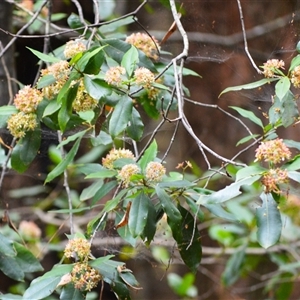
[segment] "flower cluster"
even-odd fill
[[[58,94],[68,79],[69,77],[70,72],[69,63],[66,61],[62,60],[49,66],[48,68],[41,70],[41,74],[42,76],[51,75],[56,79],[56,82],[50,85],[43,88],[42,90],[43,94],[46,98],[50,100],[54,98],[54,96]]]
[[[134,75],[135,83],[138,85],[140,85],[147,89],[150,89],[155,80],[155,77],[153,73],[148,69],[144,67],[140,67],[134,71]]]
[[[278,188],[278,184],[287,183],[288,183],[289,179],[288,178],[288,174],[287,170],[283,170],[279,168],[275,168],[277,169],[272,169],[268,171],[268,172],[264,174],[262,179],[262,183],[265,187],[265,192],[268,193],[272,192],[279,193],[280,193],[280,189]]]
[[[153,182],[160,182],[165,174],[166,173],[166,169],[165,168],[161,163],[157,162],[149,162],[147,166],[145,172],[146,180]]]
[[[67,258],[76,257],[81,261],[83,261],[87,260],[90,254],[91,249],[91,245],[90,244],[86,239],[82,238],[76,238],[69,240],[69,241],[65,248],[64,253]]]
[[[64,51],[64,55],[66,59],[69,59],[73,57],[79,53],[83,52],[86,50],[86,46],[81,40],[77,39],[76,40],[72,40],[66,43],[66,45]]]
[[[280,162],[290,158],[291,157],[291,153],[288,147],[283,143],[282,139],[277,139],[264,142],[263,141],[257,149],[256,150],[256,155],[255,153],[256,160],[254,161],[261,161],[263,160],[272,164],[276,164]]]
[[[294,87],[299,88],[300,86],[300,66],[296,66],[292,72],[291,73],[291,81],[294,86]]]
[[[42,101],[43,97],[40,91],[27,85],[22,88],[16,95],[14,99],[14,103],[17,109],[22,112],[27,113],[31,113],[36,111],[37,107],[38,104]]]
[[[130,150],[126,149],[116,149],[114,148],[110,150],[110,151],[106,156],[106,157],[102,159],[102,164],[105,168],[109,169],[113,169],[113,163],[117,160],[123,158],[135,159],[134,155]]]
[[[274,59],[270,59],[272,60],[269,60],[265,63],[264,64],[262,68],[263,68],[263,73],[265,77],[270,78],[274,77],[275,74],[279,72],[277,71],[280,69],[284,69],[285,64],[283,60]]]
[[[97,286],[102,277],[97,270],[93,268],[86,263],[79,262],[74,265],[74,266],[71,273],[71,280],[73,283],[75,288],[82,291],[90,291]]]
[[[159,56],[158,56],[160,48],[158,41],[153,37],[152,38],[146,34],[144,33],[134,33],[127,37],[125,41],[130,44],[135,46],[137,48],[144,52],[146,56],[155,60],[157,60]]]
[[[11,134],[16,138],[23,138],[26,134],[26,132],[31,131],[32,131],[37,128],[38,124],[37,118],[35,113],[29,113],[19,112],[15,114],[12,114],[8,120],[7,121],[7,127]]]
[[[131,180],[131,176],[136,175],[134,174],[139,174],[141,170],[136,164],[128,164],[124,166],[123,166],[121,170],[120,170],[118,174],[118,178],[121,180],[124,187],[128,187]]]
[[[119,86],[121,85],[123,80],[122,77],[126,72],[125,68],[120,66],[115,66],[117,67],[113,67],[109,68],[105,75],[104,79],[107,83],[111,85]]]
[[[78,88],[76,97],[72,104],[72,107],[76,113],[81,112],[92,110],[97,106],[98,102],[98,101],[90,96],[85,89],[83,81],[81,80]]]
[[[36,240],[40,239],[41,235],[41,230],[35,223],[31,221],[26,221],[24,220],[20,222],[19,227],[19,232],[26,241]]]

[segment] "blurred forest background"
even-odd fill
[[[186,115],[199,138],[216,152],[231,159],[238,151],[237,141],[245,135],[245,131],[239,123],[226,116],[220,109],[228,110],[228,106],[235,105],[249,109],[260,116],[267,110],[272,100],[272,90],[267,87],[218,96],[226,87],[240,85],[260,79],[245,53],[240,17],[236,0],[217,1],[207,0],[182,0],[183,5],[181,21],[188,34],[190,45],[189,56],[186,61],[186,66],[200,74],[203,79],[187,77],[184,83],[190,90],[190,99],[202,105],[186,103],[185,109]],[[300,0],[258,1],[241,0],[249,50],[258,67],[271,58],[283,59],[287,65],[295,53],[300,31]],[[59,229],[56,239],[66,230],[58,216],[46,217],[45,211],[59,205],[60,181],[43,187],[44,174],[51,162],[47,156],[48,147],[57,142],[55,137],[46,134],[39,157],[26,173],[21,175],[10,171],[5,178],[1,194],[2,202],[9,205],[11,218],[18,224],[22,220],[35,221],[43,230],[46,238]],[[268,281],[277,267],[269,258],[267,251],[260,249],[249,251],[249,265],[253,260],[253,266],[250,272],[243,276],[232,286],[224,287],[220,280],[226,262],[235,249],[223,249],[218,242],[212,239],[207,230],[210,224],[208,220],[201,228],[203,251],[204,256],[194,283],[199,295],[194,299],[267,299],[262,296]],[[33,84],[38,70],[37,59],[26,47],[43,51],[44,40],[35,38],[17,38],[0,31],[1,50],[6,49],[5,54],[1,57],[0,72],[0,105],[6,105],[17,90],[19,81],[24,85]],[[175,256],[171,265],[164,265],[152,259],[147,249],[135,249],[127,264],[132,270],[143,288],[133,299],[177,299],[167,282],[167,273],[172,272],[183,275],[188,272]],[[12,1],[24,6],[34,13],[32,5],[42,0],[2,1],[0,3],[0,28],[13,33],[34,35],[41,33],[39,28],[30,26],[19,32],[30,18],[22,9],[15,6]],[[158,1],[150,1],[137,15],[138,20],[148,32],[160,41],[173,22],[171,12]],[[187,134],[180,130],[168,157],[168,168],[173,169],[180,161],[189,160],[199,167],[199,173],[204,170],[205,164],[197,146]],[[66,1],[52,0],[50,6],[53,14],[64,13],[67,17],[73,12],[78,13],[76,3],[80,3],[85,19],[92,22],[94,18],[91,0]],[[110,234],[108,231],[107,237],[99,237],[98,252],[121,254],[125,251],[116,239],[104,241]],[[182,46],[181,36],[176,31],[162,47],[166,52],[180,53]],[[132,0],[128,1],[118,0],[115,15],[122,15],[134,10],[140,5],[140,1]],[[162,150],[172,134],[174,125],[169,123],[169,128],[164,128],[158,135],[158,142]],[[69,35],[51,37],[48,42],[50,49],[54,49],[75,36]],[[59,260],[54,249],[45,255],[42,262],[46,269]],[[300,124],[282,132],[283,137],[298,139]],[[126,28],[126,32],[144,31],[136,22]],[[300,295],[299,285],[295,284],[290,299],[299,299]],[[240,158],[249,161],[253,160],[255,150],[251,149]],[[6,287],[13,286],[14,282],[6,283],[1,274],[0,289],[3,293]],[[16,79],[9,88],[4,66],[8,67],[10,76]],[[145,131],[150,134],[156,125],[149,122]],[[58,26],[66,26],[66,17],[54,23]],[[0,134],[4,141],[9,144],[10,136],[5,133]],[[81,182],[74,182],[73,186],[74,190],[81,188]],[[223,178],[214,185],[222,186],[226,183]],[[221,163],[210,156],[212,165]],[[298,276],[293,276],[292,283],[299,282]],[[268,290],[269,299],[273,299],[272,291]],[[172,257],[172,246],[169,245],[169,253]],[[90,218],[88,214],[81,218]],[[247,124],[255,130],[254,125]],[[108,294],[105,299],[110,299]]]

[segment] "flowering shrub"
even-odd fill
[[[281,237],[282,225],[280,207],[282,199],[287,196],[290,182],[300,183],[299,156],[289,149],[300,150],[299,144],[278,137],[277,129],[281,126],[287,127],[299,123],[299,113],[291,87],[298,88],[300,84],[299,75],[300,59],[298,54],[292,61],[285,76],[285,62],[275,59],[269,60],[262,67],[263,79],[257,82],[225,89],[222,94],[232,91],[255,88],[276,81],[272,106],[269,111],[266,125],[251,112],[237,107],[233,107],[237,113],[259,126],[260,134],[250,134],[238,143],[242,144],[251,141],[252,164],[247,165],[238,161],[238,155],[232,160],[221,156],[210,149],[195,135],[184,113],[184,102],[189,93],[182,83],[182,76],[200,76],[194,72],[182,66],[187,55],[186,51],[167,62],[159,61],[161,47],[155,38],[145,33],[134,33],[121,39],[118,34],[110,31],[106,37],[107,24],[97,23],[97,31],[92,25],[84,24],[79,16],[69,16],[69,26],[79,33],[81,38],[69,41],[53,55],[30,49],[47,67],[41,70],[36,85],[22,87],[15,97],[13,104],[0,108],[1,121],[15,138],[8,154],[4,170],[9,167],[21,173],[27,170],[39,152],[41,141],[41,127],[57,133],[61,155],[45,178],[44,185],[63,177],[68,206],[60,212],[69,214],[70,236],[61,262],[43,275],[33,280],[23,294],[22,299],[43,299],[56,292],[60,294],[60,299],[85,299],[90,292],[104,282],[108,283],[119,299],[130,299],[130,289],[136,290],[140,289],[139,283],[123,262],[115,261],[112,254],[94,258],[92,248],[96,234],[105,228],[107,220],[113,220],[116,233],[128,244],[135,246],[138,241],[150,247],[158,230],[157,223],[164,219],[177,246],[177,250],[184,264],[195,274],[200,264],[202,256],[201,236],[196,223],[203,218],[202,207],[223,220],[240,221],[240,217],[232,208],[232,214],[224,209],[225,202],[235,201],[242,193],[244,188],[253,189],[260,195],[259,205],[251,213],[251,220],[243,223],[248,231],[237,229],[225,239],[218,224],[209,228],[209,234],[224,246],[237,246],[238,250],[227,263],[223,276],[225,284],[232,284],[237,278],[235,274],[238,268],[242,268],[246,247],[255,243],[267,249],[276,244]],[[186,172],[193,168],[192,162],[178,163],[177,172],[172,171],[165,160],[172,145],[172,139],[165,154],[160,154],[154,131],[142,149],[141,141],[144,136],[144,121],[141,115],[153,120],[160,118],[162,123],[176,123],[175,136],[180,122],[197,144],[205,160],[208,161],[205,150],[223,162],[215,169],[207,162],[209,174],[199,178]],[[22,269],[31,265],[31,272],[41,271],[41,266],[31,252],[0,234],[0,253],[3,258],[14,262],[19,267],[13,272],[9,265],[0,265],[1,270],[15,280],[24,280],[25,276]],[[68,178],[74,174],[84,177],[87,187],[79,191],[80,205],[74,206]],[[75,231],[72,215],[97,208],[97,213],[84,225],[83,234]],[[209,179],[217,175],[222,175],[233,181],[224,188],[216,191],[208,189]],[[80,145],[86,145],[102,153],[97,157],[86,161],[77,161]],[[39,241],[41,233],[31,225],[32,234],[23,223],[18,231]],[[178,116],[172,120],[169,114],[172,109]],[[108,21],[122,25],[122,18]],[[0,299],[9,299],[10,295],[1,295]],[[10,299],[20,299],[16,294]],[[258,234],[252,234],[255,226]],[[238,232],[240,238],[234,243]]]

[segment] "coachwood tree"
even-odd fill
[[[270,87],[272,101],[260,116],[238,103],[229,108],[191,96],[184,78],[188,77],[198,81],[205,80],[206,72],[199,74],[185,67],[188,61],[200,59],[221,63],[232,57],[225,50],[223,54],[190,55],[192,35],[187,34],[185,23],[189,10],[174,1],[161,1],[161,9],[172,16],[174,23],[169,32],[178,27],[173,39],[181,40],[181,45],[166,52],[163,35],[158,41],[137,17],[145,8],[152,9],[148,1],[134,2],[135,6],[129,13],[118,16],[114,15],[114,1],[93,1],[92,18],[86,18],[87,7],[82,7],[79,1],[70,1],[78,12],[67,16],[68,28],[54,24],[61,14],[52,14],[54,2],[45,0],[34,3],[30,1],[6,1],[15,4],[15,13],[22,27],[17,34],[1,29],[6,36],[21,39],[43,39],[42,51],[28,47],[39,61],[38,73],[31,85],[21,86],[12,103],[0,107],[0,125],[14,137],[10,145],[3,143],[2,162],[1,189],[8,170],[14,170],[24,175],[39,154],[43,138],[57,136],[58,146],[49,145],[48,155],[51,162],[44,176],[38,173],[44,185],[21,190],[13,190],[10,194],[30,203],[28,210],[35,223],[24,221],[24,212],[12,209],[7,197],[3,193],[3,225],[0,232],[0,268],[6,277],[27,283],[7,291],[3,289],[0,299],[86,299],[104,298],[103,290],[105,282],[119,299],[146,298],[138,277],[125,263],[129,256],[155,260],[163,266],[171,289],[180,297],[208,297],[221,287],[217,284],[205,293],[196,291],[201,288],[193,284],[198,271],[217,281],[203,265],[212,261],[217,265],[225,264],[220,279],[224,288],[234,294],[238,291],[230,288],[245,274],[253,274],[262,260],[262,254],[266,254],[273,264],[272,277],[262,274],[258,285],[247,287],[254,290],[262,287],[269,297],[288,299],[297,271],[299,225],[293,209],[298,208],[297,187],[300,180],[298,151],[300,147],[296,138],[285,138],[283,128],[296,128],[299,121],[297,91],[300,85],[300,61],[297,42],[287,61],[277,57],[265,61],[258,67],[247,47],[247,32],[244,27],[243,8],[251,9],[239,1],[230,1],[230,7],[235,7],[235,17],[241,27],[241,51],[245,51],[247,57],[236,61],[247,62],[256,75],[255,81],[244,82],[232,87],[226,86],[216,94],[218,82],[204,90],[219,100],[230,93],[251,92],[258,88]],[[214,137],[214,131],[202,124],[201,131],[217,142],[210,144],[204,141],[190,121],[187,105],[197,108],[210,108],[227,117],[219,120],[236,124],[244,129],[243,138],[235,140],[239,147],[232,155],[222,149],[224,145]],[[189,147],[195,147],[202,162],[192,161],[189,156],[175,157],[183,136],[190,136]],[[41,275],[36,273],[44,270],[40,260],[50,251],[56,251],[59,259]],[[172,267],[178,263],[184,264],[190,271],[181,278]],[[51,37],[69,38],[54,50]],[[166,127],[172,131],[168,139],[160,140],[159,135]],[[207,247],[204,231],[219,246]],[[144,128],[151,120],[155,125],[149,135]],[[138,30],[130,34],[126,29],[133,23]],[[214,41],[215,35],[201,37]],[[214,7],[208,1],[203,8]],[[296,21],[296,16],[290,16],[289,22]],[[215,73],[222,69],[217,64]]]

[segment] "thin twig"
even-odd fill
[[[73,209],[71,193],[68,180],[68,172],[66,168],[63,173],[64,175],[64,186],[67,196],[68,200],[69,212],[70,233],[70,234],[74,234],[74,230],[73,215],[72,209]],[[63,146],[60,147],[60,148],[62,159],[63,161],[65,158],[65,152]],[[63,141],[61,132],[59,130],[58,133],[58,140],[60,144]]]
[[[257,66],[254,61],[248,49],[248,46],[246,34],[244,20],[241,3],[240,4],[240,0],[237,0],[238,7],[240,16],[240,18],[242,29],[244,44],[244,49],[252,65],[259,75],[260,74],[263,72],[257,67]]]

